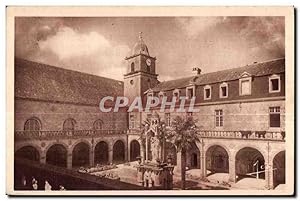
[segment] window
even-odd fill
[[[281,87],[280,84],[280,76],[278,75],[271,75],[273,76],[269,77],[269,92],[272,93],[280,92]]]
[[[220,98],[227,98],[228,96],[228,84],[226,83],[222,83],[220,86],[220,95],[219,93]]]
[[[177,102],[179,99],[180,94],[180,90],[179,89],[175,89],[173,92],[173,97],[176,97]]]
[[[131,72],[134,72],[135,70],[135,65],[133,61],[131,64]]]
[[[40,121],[36,118],[32,118],[28,119],[25,123],[24,128],[25,131],[37,131],[41,130],[41,126]]]
[[[102,130],[102,126],[103,124],[102,120],[99,119],[95,121],[93,125],[93,129],[96,130]]]
[[[270,126],[271,127],[279,128],[280,126],[280,107],[270,107],[269,110]]]
[[[63,124],[63,130],[67,131],[71,131],[75,130],[75,126],[76,122],[74,119],[70,118],[66,120],[65,120]]]
[[[151,66],[147,66],[147,71],[149,74],[151,70]]]
[[[249,79],[244,79],[240,80],[240,87],[239,85],[240,91],[240,95],[250,95],[251,93],[251,78]]]
[[[221,110],[215,110],[215,123],[216,127],[223,127],[223,111]]]
[[[129,117],[129,128],[131,129],[135,128],[135,118],[134,114],[130,114]]]
[[[186,90],[186,97],[189,99],[193,98],[195,95],[195,87],[193,86],[191,87],[187,87]]]
[[[208,85],[204,87],[204,100],[208,100],[211,99],[211,86]]]
[[[165,113],[165,116],[166,126],[169,126],[167,127],[171,126],[171,122],[170,113]]]

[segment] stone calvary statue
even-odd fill
[[[150,143],[150,149],[152,157],[151,162],[156,163],[160,161],[161,161],[161,147],[158,137],[157,139],[157,135],[153,135],[155,136],[151,137],[150,141],[151,145]]]

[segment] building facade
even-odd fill
[[[144,157],[144,149],[140,139],[141,131],[145,120],[152,117],[154,113],[158,114],[168,128],[172,123],[172,119],[176,116],[191,116],[196,119],[199,130],[199,142],[192,143],[187,153],[187,164],[188,168],[202,169],[199,177],[204,178],[209,174],[221,172],[229,174],[229,182],[236,182],[243,178],[259,172],[258,177],[266,180],[266,189],[272,189],[280,183],[285,183],[285,59],[277,59],[222,71],[210,73],[202,73],[198,68],[193,76],[163,82],[159,82],[155,64],[156,58],[151,56],[147,46],[141,36],[132,51],[132,55],[125,57],[128,63],[123,82],[63,69],[16,58],[15,67],[15,154],[19,157],[25,157],[45,163],[63,166],[69,168],[87,165],[92,166],[99,163],[118,163],[135,160],[139,156]],[[183,95],[186,101],[185,108],[194,99],[196,112],[174,112],[169,108],[161,113],[159,105],[148,112],[133,112],[127,113],[127,108],[123,108],[117,113],[112,112],[106,113],[100,112],[99,105],[100,99],[106,96],[126,96],[132,102],[135,97],[144,97],[154,96],[160,99],[167,97],[167,101],[177,100]],[[177,170],[180,170],[180,155],[175,146],[169,143],[167,147],[167,154],[171,155]],[[175,109],[180,105],[177,101]]]

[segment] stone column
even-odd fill
[[[42,152],[40,158],[40,163],[42,164],[46,164],[46,153],[44,152]]]
[[[274,188],[273,172],[273,165],[268,163],[265,163],[265,188],[269,190]]]
[[[236,163],[235,158],[232,153],[229,157],[229,182],[237,183],[236,182],[236,167],[235,163]]]
[[[206,168],[206,155],[204,151],[203,150],[200,154],[200,159],[201,157],[200,162],[201,166],[200,164],[201,171],[201,178],[206,178],[207,174],[206,171],[207,173]]]
[[[143,151],[145,151],[143,146],[141,142],[140,143],[140,154],[142,165],[145,161],[144,154],[145,152]]]
[[[125,162],[129,162],[129,158],[131,158],[129,156],[130,152],[128,150],[128,143],[126,143],[125,146],[125,154],[124,152],[125,156]]]
[[[67,169],[72,169],[72,153],[68,153],[67,156]]]
[[[270,178],[269,185],[270,189],[274,189],[274,178],[273,169],[273,165],[272,163],[269,167]]]
[[[149,160],[148,155],[149,152],[148,147],[148,135],[146,132],[146,151],[145,149],[146,153],[146,156],[145,161],[148,162],[148,158]]]
[[[94,149],[90,150],[89,155],[89,164],[92,168],[95,164],[94,163],[94,150],[92,150]]]
[[[127,146],[127,151],[128,149],[127,154],[127,159],[129,163],[132,159],[131,158],[131,151],[130,142]]]
[[[109,149],[108,158],[109,165],[110,164],[114,163],[113,162],[113,150],[111,146]]]

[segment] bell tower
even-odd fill
[[[126,57],[125,59],[127,62],[127,68],[126,73],[124,76],[124,96],[129,98],[129,104],[133,101],[135,97],[139,96],[142,97],[147,90],[157,85],[158,83],[155,64],[156,58],[150,56],[148,48],[144,42],[142,36],[142,32],[140,32],[138,42],[134,46],[131,56]]]

